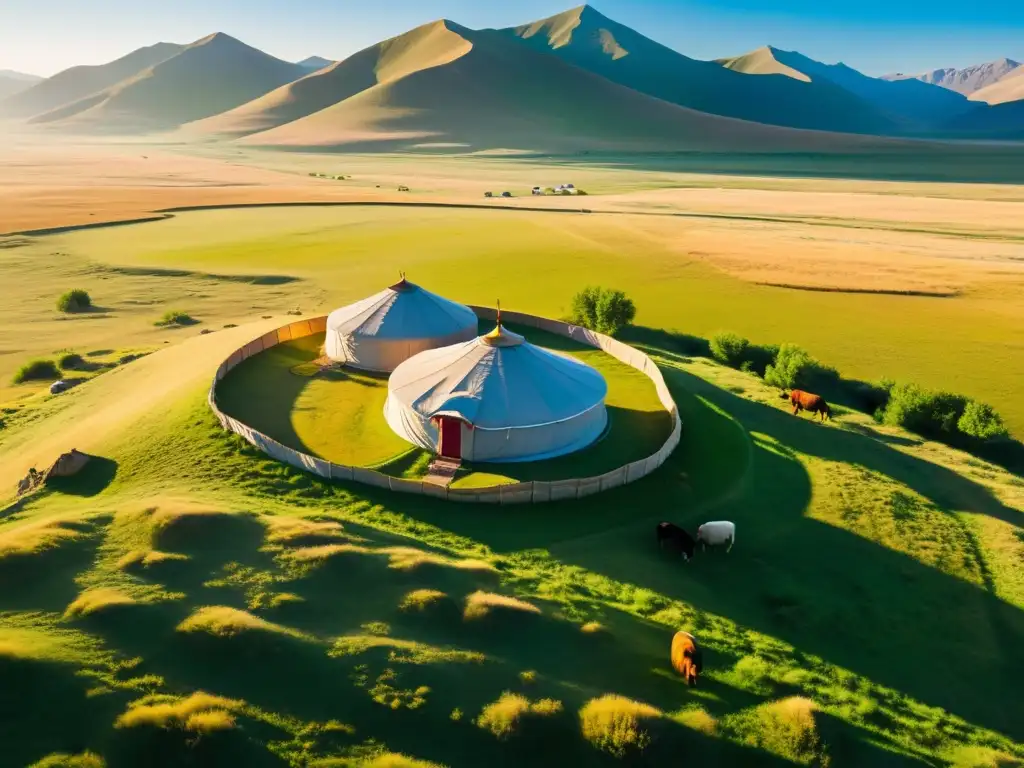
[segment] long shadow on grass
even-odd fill
[[[809,476],[790,450],[872,469],[909,486],[939,504],[1008,518],[1010,512],[983,488],[943,468],[899,452],[871,438],[825,427],[734,395],[685,372],[670,371],[668,377],[687,416],[701,406],[678,388],[683,386],[700,399],[729,413],[755,436],[748,480],[739,494],[724,500],[709,516],[734,520],[738,526],[738,543],[731,556],[700,556],[689,568],[667,567],[637,551],[648,531],[620,532],[606,541],[553,549],[556,555],[621,580],[639,584],[785,640],[796,647],[980,724],[1019,738],[1024,733],[1015,684],[1024,674],[1016,649],[1024,637],[1024,613],[982,589],[849,532],[804,517],[811,489]],[[714,437],[691,431],[668,467],[671,472]],[[682,520],[692,526],[707,518],[705,513],[682,513]],[[971,671],[958,676],[950,666]],[[629,553],[613,554],[631,544]]]
[[[1024,636],[1024,613],[978,587],[851,533],[805,517],[812,493],[811,480],[794,451],[871,469],[906,485],[940,505],[1011,519],[1018,514],[1000,504],[987,490],[943,468],[902,453],[872,438],[824,426],[733,395],[687,372],[669,370],[667,378],[684,417],[684,440],[662,470],[644,481],[582,501],[522,508],[479,507],[469,516],[448,505],[404,498],[399,508],[407,514],[480,541],[501,553],[543,548],[562,561],[676,599],[791,643],[794,647],[921,700],[1017,738],[1024,736],[1024,720],[1018,716],[1016,680],[1024,679],[1024,670],[1017,649]],[[739,527],[738,543],[730,556],[706,555],[686,566],[657,552],[652,526],[659,518],[672,519],[691,528],[709,518],[733,519]],[[395,499],[373,493],[382,504],[395,506]],[[725,413],[755,436],[751,441]]]

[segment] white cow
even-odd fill
[[[729,521],[712,521],[699,526],[697,530],[697,541],[701,543],[702,549],[706,549],[708,545],[715,546],[726,545],[726,552],[730,551],[735,541],[736,535],[736,527],[734,523]]]

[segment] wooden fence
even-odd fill
[[[515,312],[503,311],[503,319],[510,323],[541,329],[601,350],[647,375],[654,382],[659,400],[671,416],[672,430],[666,442],[651,456],[625,465],[599,476],[553,481],[536,481],[467,489],[447,488],[417,480],[398,478],[370,469],[340,465],[289,448],[221,411],[216,403],[216,387],[225,375],[243,361],[281,343],[325,332],[327,316],[295,321],[251,341],[231,354],[219,367],[209,390],[208,403],[223,428],[240,436],[259,450],[278,460],[326,479],[352,481],[397,492],[418,494],[462,502],[502,504],[536,503],[581,498],[630,483],[649,475],[661,466],[679,443],[682,426],[677,407],[657,366],[646,354],[608,336],[562,322]],[[493,308],[471,307],[481,319],[496,320],[496,312]]]

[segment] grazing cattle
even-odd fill
[[[783,399],[789,399],[793,407],[793,414],[795,415],[805,409],[813,414],[819,414],[822,422],[831,417],[831,411],[829,406],[822,396],[798,390],[794,390],[787,394],[784,392],[779,396]]]
[[[730,551],[735,541],[736,535],[736,527],[733,522],[725,521],[713,521],[701,525],[697,531],[697,539],[705,550],[708,545],[715,546],[726,545],[726,552]]]
[[[659,547],[664,547],[666,541],[673,547],[679,550],[684,559],[688,561],[693,557],[695,549],[696,542],[692,536],[684,529],[670,522],[660,522],[656,530]]]
[[[687,632],[679,631],[673,636],[670,655],[672,666],[677,673],[684,678],[689,686],[696,686],[698,677],[702,670],[702,653],[693,636]]]

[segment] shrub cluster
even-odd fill
[[[84,290],[80,289],[74,289],[63,294],[57,301],[57,310],[64,313],[74,313],[86,311],[92,307],[90,295]]]
[[[63,370],[76,370],[81,368],[84,366],[85,362],[82,356],[76,353],[64,353],[58,361],[59,367]]]
[[[177,310],[169,310],[154,324],[159,327],[185,326],[197,324],[199,321],[183,311]]]
[[[636,308],[632,300],[627,297],[625,293],[619,290],[588,286],[573,297],[569,322],[604,334],[613,335],[632,322],[636,314]]]
[[[797,388],[809,390],[873,415],[878,421],[1001,461],[1012,453],[1021,454],[1007,449],[1021,446],[1012,440],[1002,419],[994,408],[965,396],[947,392],[927,390],[916,385],[885,380],[875,383],[843,379],[837,370],[814,359],[807,351],[796,345],[760,346],[737,334],[723,331],[711,337],[708,348],[709,355],[723,364],[762,376],[766,383],[784,390]]]
[[[987,442],[1008,438],[1008,431],[999,415],[991,406],[954,393],[927,390],[913,384],[899,383],[891,386],[887,403],[875,413],[883,423],[901,427],[930,438],[957,445],[968,445],[973,442]]]
[[[13,379],[13,384],[19,384],[31,381],[59,380],[61,376],[59,368],[54,361],[47,359],[36,359],[22,365],[15,373]]]

